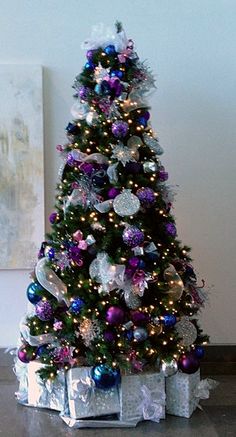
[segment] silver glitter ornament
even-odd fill
[[[187,318],[189,317],[182,317],[180,321],[175,324],[175,328],[178,334],[182,339],[179,343],[184,346],[189,346],[194,343],[197,337],[197,330],[193,323]]]
[[[147,333],[146,329],[145,329],[141,327],[137,328],[133,331],[133,336],[136,341],[139,342],[145,341],[148,337],[148,333]]]
[[[122,193],[115,198],[113,204],[114,211],[121,217],[134,215],[135,214],[139,211],[140,207],[140,202],[137,196],[136,196],[128,189],[124,189]]]
[[[143,139],[145,144],[153,151],[158,155],[162,155],[163,153],[163,149],[160,145],[157,139],[151,136],[146,133],[143,133]]]
[[[92,126],[96,126],[98,123],[99,122],[98,117],[98,113],[95,111],[91,111],[87,114],[86,119],[86,123],[87,121],[88,125]]]
[[[147,161],[143,163],[143,167],[144,173],[153,173],[157,171],[157,164],[153,161]]]
[[[143,143],[140,137],[134,135],[130,137],[127,142],[127,146],[132,149],[134,149],[140,147]]]
[[[174,375],[178,370],[178,365],[176,360],[174,359],[165,359],[161,361],[160,369],[161,371],[166,377]]]
[[[141,300],[138,295],[136,295],[131,292],[124,294],[125,302],[128,308],[133,309],[135,309],[139,308],[141,304]]]

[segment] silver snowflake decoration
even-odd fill
[[[80,335],[82,338],[84,342],[85,346],[90,347],[92,342],[94,339],[99,337],[101,333],[100,326],[98,320],[93,320],[86,318],[80,323],[79,330]]]
[[[128,162],[132,161],[134,162],[136,161],[135,157],[134,159],[135,151],[131,149],[126,146],[121,142],[118,143],[118,144],[113,147],[113,151],[111,157],[112,158],[117,160],[121,162],[123,165],[124,167]]]

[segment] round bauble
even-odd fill
[[[130,225],[132,226],[127,226],[124,230],[122,236],[123,242],[128,246],[132,248],[133,248],[140,245],[144,242],[144,234],[138,227],[134,226]]]
[[[197,330],[193,323],[189,321],[188,317],[182,317],[180,321],[179,321],[175,324],[175,328],[178,334],[181,339],[180,344],[184,346],[189,346],[194,343],[197,337]]]
[[[165,358],[167,359],[163,359],[161,363],[160,368],[161,371],[166,377],[174,375],[178,370],[178,365],[177,361],[173,358]]]
[[[116,120],[112,125],[112,131],[113,135],[117,138],[124,138],[127,134],[129,130],[129,124],[121,120]]]
[[[117,54],[116,53],[115,46],[111,44],[109,45],[104,48],[104,52],[109,56]]]
[[[174,223],[170,222],[165,224],[165,228],[166,232],[169,236],[174,237],[177,235],[177,231],[175,226]]]
[[[204,357],[205,353],[205,351],[203,347],[201,346],[196,346],[193,351],[194,354],[196,358],[201,359]]]
[[[84,66],[86,70],[91,71],[93,71],[95,68],[95,66],[91,60],[90,60],[86,62],[85,66]]]
[[[109,324],[114,325],[118,325],[123,323],[124,319],[124,314],[125,316],[124,310],[120,307],[116,306],[113,306],[109,307],[106,313],[106,320]]]
[[[135,325],[145,324],[149,322],[150,318],[150,315],[148,313],[140,311],[134,310],[136,311],[131,311],[131,319]]]
[[[122,79],[124,75],[124,72],[120,70],[112,70],[110,74],[112,78],[113,77],[119,77],[117,78]]]
[[[37,352],[36,353],[37,357],[41,357],[40,356],[45,354],[48,353],[48,344],[44,344],[42,345],[37,348]]]
[[[115,197],[113,204],[114,211],[121,217],[130,216],[135,214],[139,211],[140,207],[140,202],[137,196],[133,195],[130,189],[124,189],[123,192]]]
[[[116,334],[113,331],[107,330],[105,331],[104,331],[103,335],[104,339],[106,342],[111,343],[115,342],[116,338]]]
[[[71,313],[78,314],[80,313],[82,308],[84,307],[85,303],[81,298],[77,297],[78,298],[74,298],[69,308],[69,310]]]
[[[87,101],[85,100],[88,98],[90,91],[89,87],[83,86],[82,85],[79,89],[78,94],[81,100]]]
[[[133,334],[134,339],[138,342],[140,342],[145,341],[148,337],[148,333],[146,329],[141,327],[137,327],[139,328],[134,329]]]
[[[28,345],[23,345],[18,349],[18,353],[17,354],[20,361],[24,363],[28,363],[36,358],[37,352],[37,348],[35,347],[33,347],[27,344]]]
[[[125,169],[124,169],[126,173],[131,174],[137,174],[141,172],[142,170],[142,164],[138,162],[129,162],[125,165]]]
[[[107,365],[105,364],[101,364],[92,368],[91,375],[92,378],[95,383],[96,387],[100,389],[107,390],[119,384],[120,382],[120,373],[119,369],[113,369]]]
[[[57,212],[52,212],[49,217],[49,221],[52,225],[53,224],[57,221],[57,214],[58,216]]]
[[[47,321],[52,319],[53,317],[53,310],[51,304],[47,300],[43,300],[36,304],[35,309],[36,316],[41,320],[43,321]]]
[[[169,327],[171,327],[175,325],[176,323],[176,316],[172,314],[166,314],[165,316],[164,314],[163,320],[164,326]]]
[[[141,188],[137,190],[136,194],[140,201],[142,206],[146,208],[148,208],[152,207],[155,203],[156,199],[154,191],[150,188],[148,187],[144,187],[146,188]]]
[[[28,287],[26,292],[28,300],[33,304],[36,305],[40,300],[41,302],[43,292],[44,290],[42,286],[38,283],[36,282],[32,282]]]
[[[88,60],[89,61],[93,61],[94,56],[96,52],[96,50],[91,50],[91,49],[87,51],[86,56]]]
[[[190,374],[195,373],[198,369],[200,365],[200,363],[198,359],[194,354],[193,352],[188,352],[180,356],[178,363],[178,366],[181,371],[185,373]]]
[[[113,199],[120,194],[120,189],[116,188],[117,187],[113,187],[109,189],[108,193],[108,197],[109,199]]]

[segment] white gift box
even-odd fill
[[[37,372],[39,369],[48,366],[36,361],[33,361],[28,364],[28,404],[32,406],[51,409],[59,411],[63,411],[66,397],[65,392],[65,375],[64,371],[59,371],[55,379],[53,380],[42,380]]]
[[[120,397],[121,406],[120,419],[124,421],[137,422],[144,420],[152,420],[158,422],[165,417],[165,378],[163,374],[156,372],[154,373],[142,373],[122,376],[121,390]]]
[[[120,409],[119,395],[119,391],[117,386],[111,388],[107,390],[104,390],[96,388],[91,377],[91,371],[92,367],[76,367],[69,370],[68,371],[66,376],[67,384],[69,414],[72,419],[80,419],[99,416],[108,415],[119,413]]]
[[[174,415],[189,418],[197,407],[200,399],[196,395],[196,391],[198,386],[200,382],[200,370],[192,374],[189,374],[178,372],[174,375],[166,378],[166,413]]]

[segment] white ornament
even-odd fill
[[[137,196],[133,194],[132,194],[131,190],[127,189],[124,189],[122,193],[117,196],[114,200],[113,205],[114,210],[118,215],[122,217],[126,216],[130,216],[135,214],[139,211],[140,207],[140,202]]]
[[[197,337],[197,330],[193,323],[187,318],[189,317],[182,317],[180,321],[175,324],[175,329],[181,338],[180,344],[184,346],[189,346],[194,343]]]

